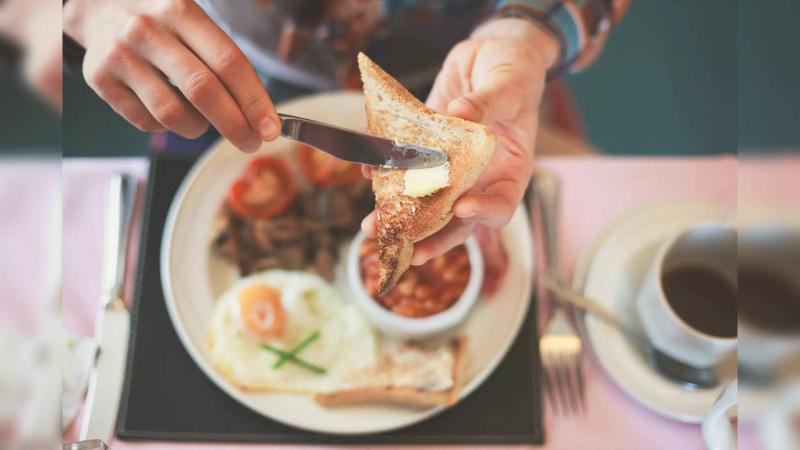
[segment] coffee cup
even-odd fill
[[[739,266],[739,362],[749,372],[774,372],[782,362],[800,352],[800,270],[800,231],[787,225],[762,223],[741,229],[738,248]]]
[[[727,357],[737,348],[737,306],[736,291],[737,269],[737,231],[726,224],[705,223],[683,230],[664,242],[659,249],[640,287],[636,303],[638,313],[646,333],[655,348],[675,359],[699,368],[710,367]]]

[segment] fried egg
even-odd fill
[[[374,330],[355,305],[342,299],[338,291],[319,276],[305,272],[278,270],[269,270],[240,280],[221,296],[215,308],[210,334],[210,353],[213,364],[227,380],[245,390],[290,392],[311,394],[329,392],[340,388],[344,380],[354,372],[375,362],[378,349],[378,340]],[[299,358],[319,368],[324,369],[324,373],[307,369],[291,360],[276,368],[280,355],[263,347],[267,346],[287,352],[314,334],[319,336],[298,353]],[[257,296],[260,301],[257,306],[250,303]]]

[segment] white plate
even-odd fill
[[[228,141],[221,141],[196,163],[184,180],[174,199],[166,222],[161,252],[161,273],[167,308],[174,326],[185,348],[204,373],[224,391],[245,406],[267,417],[286,424],[313,431],[341,434],[357,434],[381,432],[410,425],[432,416],[445,408],[416,409],[385,405],[327,409],[317,405],[310,397],[276,393],[252,393],[241,391],[221,377],[211,365],[207,340],[214,302],[237,276],[235,268],[211,254],[209,245],[211,223],[225,196],[227,188],[253,156],[238,152]],[[530,302],[533,268],[533,247],[530,229],[525,209],[520,207],[502,234],[509,257],[509,270],[503,283],[494,298],[480,300],[465,323],[462,332],[468,339],[468,354],[462,398],[476,389],[494,370],[509,349],[523,322]],[[307,97],[279,106],[281,112],[307,117],[355,129],[365,127],[363,97],[358,93],[338,92]],[[296,145],[290,141],[281,139],[263,145],[259,155],[287,152]]]
[[[718,205],[703,202],[680,201],[649,205],[632,211],[612,221],[584,250],[577,264],[574,277],[574,288],[589,298],[599,302],[619,315],[638,323],[635,301],[639,286],[660,244],[679,230],[700,222],[722,220],[726,210]],[[736,376],[736,358],[731,358],[720,365],[719,372],[721,379],[719,386],[706,390],[688,390],[670,381],[652,368],[641,353],[627,338],[612,327],[589,315],[583,315],[582,322],[587,339],[597,359],[613,381],[632,397],[650,409],[668,417],[689,423],[700,423],[725,385]]]

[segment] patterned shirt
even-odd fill
[[[301,87],[315,88],[331,88],[345,86],[356,77],[355,61],[357,52],[363,51],[406,86],[412,88],[423,87],[431,82],[448,51],[457,43],[467,37],[479,22],[493,12],[503,15],[526,16],[542,23],[560,42],[563,56],[555,73],[565,68],[578,69],[588,66],[599,53],[611,25],[619,20],[627,9],[629,0],[196,0],[206,11],[236,42],[263,76],[276,78]]]
[[[197,0],[207,13],[231,36],[262,75],[277,78],[300,86],[314,88],[332,88],[345,85],[355,73],[355,56],[358,51],[364,51],[405,85],[412,88],[422,86],[431,82],[448,51],[467,36],[484,15],[492,10],[492,2],[487,0]]]

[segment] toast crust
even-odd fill
[[[375,135],[408,143],[440,149],[447,153],[450,166],[448,186],[425,197],[412,197],[404,194],[404,170],[372,168],[372,184],[376,199],[380,267],[379,272],[379,294],[386,294],[409,267],[414,244],[438,231],[452,219],[452,207],[456,200],[473,186],[495,149],[495,136],[489,128],[463,119],[440,114],[425,106],[394,79],[362,53],[357,56],[364,89],[368,131]]]
[[[449,389],[440,391],[425,390],[407,386],[366,386],[315,395],[314,400],[321,405],[327,407],[333,407],[360,404],[389,403],[410,406],[428,407],[453,405],[458,402],[463,384],[463,374],[466,357],[466,338],[460,337],[452,340],[450,344],[453,355],[454,361],[451,373],[453,384]]]

